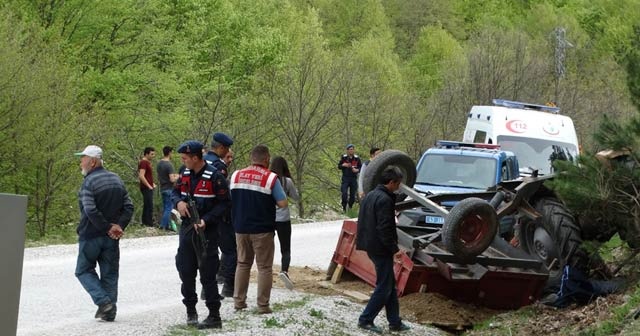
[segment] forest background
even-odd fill
[[[596,145],[591,135],[604,115],[622,122],[637,114],[640,107],[640,0],[168,0],[4,0],[0,9],[0,192],[29,195],[27,238],[34,241],[50,236],[74,237],[78,219],[77,194],[81,181],[78,158],[72,155],[89,144],[101,145],[105,152],[105,166],[122,176],[137,207],[134,221],[138,222],[142,202],[137,180],[137,163],[144,147],[177,146],[186,139],[196,139],[208,144],[214,131],[223,131],[234,137],[235,168],[246,166],[250,147],[262,142],[288,160],[303,200],[297,205],[301,217],[313,218],[340,207],[337,162],[347,143],[354,143],[364,158],[371,146],[404,150],[415,159],[437,139],[461,140],[467,113],[472,105],[489,104],[496,98],[542,103],[553,101],[574,120],[583,148],[594,151]]]

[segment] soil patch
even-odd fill
[[[429,324],[458,335],[467,329],[465,335],[484,336],[501,334],[506,330],[506,334],[560,336],[568,333],[577,333],[598,323],[612,318],[614,308],[624,303],[624,295],[617,294],[599,298],[585,306],[574,306],[563,309],[559,309],[539,304],[535,304],[522,308],[518,311],[500,311],[454,301],[436,293],[412,293],[399,298],[401,315],[407,320],[421,324]],[[321,295],[342,295],[354,301],[358,300],[345,294],[346,291],[354,291],[369,296],[374,288],[345,270],[339,283],[327,287],[326,271],[307,267],[291,267],[289,273],[290,277],[296,286],[294,290]],[[470,328],[493,317],[491,325],[494,329],[479,331],[469,331]],[[274,287],[285,287],[274,272]],[[274,271],[280,268],[274,265]]]
[[[457,332],[470,328],[475,324],[502,312],[481,307],[455,302],[437,293],[413,293],[400,298],[400,309],[402,317],[410,321],[422,324],[430,324],[451,331]],[[290,267],[289,274],[295,285],[295,290],[320,295],[343,295],[348,291],[354,291],[369,296],[374,288],[345,270],[339,283],[326,287],[326,270],[320,270],[307,267]],[[278,277],[274,275],[274,287],[285,287]],[[358,300],[347,295],[347,297],[355,301]],[[274,270],[280,268],[274,265]]]

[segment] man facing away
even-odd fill
[[[358,178],[358,196],[361,201],[363,199],[365,195],[363,186],[364,180],[364,176],[366,168],[371,161],[372,160],[380,153],[381,149],[377,147],[372,147],[369,152],[370,156],[370,159],[364,162],[360,171]]]
[[[361,160],[355,153],[355,146],[349,143],[346,147],[347,153],[343,154],[338,164],[338,169],[342,170],[341,187],[341,202],[344,213],[347,211],[347,206],[351,209],[355,201],[355,197],[358,186],[358,174],[362,165]]]
[[[368,256],[375,266],[376,276],[376,285],[367,305],[358,320],[358,327],[367,330],[377,333],[382,333],[382,329],[374,324],[374,320],[383,307],[385,309],[390,331],[402,331],[409,330],[408,326],[402,323],[399,313],[399,304],[393,268],[394,261],[400,261],[404,252],[398,248],[398,240],[395,221],[395,196],[394,192],[398,190],[403,177],[402,173],[397,168],[391,167],[384,170],[381,176],[379,185],[365,196],[360,205],[358,220],[356,240],[356,249],[366,251]]]
[[[219,311],[221,304],[215,277],[219,262],[217,253],[218,239],[218,232],[217,228],[226,212],[230,203],[227,179],[212,166],[203,161],[202,144],[196,141],[187,141],[178,148],[184,167],[172,195],[172,200],[180,214],[182,219],[182,225],[179,232],[179,245],[176,257],[176,266],[182,283],[181,290],[187,313],[187,324],[203,329],[208,328],[221,328],[222,324]],[[196,306],[198,300],[195,281],[198,269],[200,273],[200,281],[204,289],[205,303],[209,311],[208,317],[199,324]],[[196,217],[196,210],[201,220],[193,222],[192,218]],[[195,209],[189,206],[189,201],[195,204]]]
[[[164,146],[162,150],[163,152],[163,158],[157,163],[157,172],[163,204],[163,212],[159,227],[165,230],[171,230],[170,222],[173,205],[171,201],[171,195],[174,188],[174,185],[179,175],[174,173],[174,168],[171,159],[173,148],[169,146]]]
[[[217,275],[222,279],[223,285],[221,295],[225,297],[233,297],[236,266],[237,260],[237,250],[235,234],[231,221],[231,213],[229,210],[218,227],[219,241],[219,246],[221,253],[221,264]],[[233,144],[233,139],[225,133],[218,132],[213,135],[211,144],[211,148],[204,156],[205,161],[216,168],[226,178],[228,178],[228,167],[223,158],[230,152],[230,148]]]
[[[255,257],[258,270],[257,301],[259,314],[268,314],[272,312],[270,308],[270,295],[273,281],[272,274],[274,251],[274,239],[276,206],[285,208],[288,204],[285,193],[276,174],[269,170],[270,156],[269,149],[264,145],[256,145],[250,153],[251,164],[249,167],[234,172],[230,180],[230,185],[232,197],[232,216],[233,224],[236,234],[238,259],[235,279],[234,308],[240,310],[247,308],[246,302],[251,268]]]
[[[138,168],[138,176],[140,184],[140,188],[143,198],[143,208],[141,220],[143,225],[148,226],[153,226],[153,190],[155,187],[153,180],[153,176],[151,162],[155,155],[155,149],[152,147],[146,147],[143,152],[143,158],[139,161]]]
[[[80,222],[77,229],[79,240],[79,252],[75,271],[75,275],[98,307],[95,317],[107,321],[115,321],[117,306],[119,270],[119,241],[133,214],[134,206],[122,181],[119,176],[103,168],[102,155],[102,150],[99,146],[89,145],[81,152],[74,155],[81,156],[80,167],[84,180],[79,192]],[[100,277],[96,272],[96,262],[100,269]]]

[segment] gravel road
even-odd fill
[[[207,332],[217,335],[369,335],[353,327],[363,306],[340,297],[323,297],[300,292],[273,288],[271,300],[274,313],[270,315],[258,315],[250,308],[255,307],[255,284],[250,285],[248,301],[250,309],[238,313],[234,312],[232,300],[226,299],[222,304],[223,330],[199,331],[185,328],[185,311],[181,301],[180,282],[174,263],[174,259],[178,243],[177,235],[121,240],[121,254],[118,311],[116,323],[99,322],[93,319],[96,308],[75,277],[74,272],[78,244],[31,248],[25,249],[18,327],[17,335],[207,335]],[[334,251],[340,231],[341,221],[294,225],[292,236],[292,266],[307,266],[318,269],[326,268]],[[412,335],[439,335],[438,330],[413,324]],[[202,318],[206,316],[206,309],[203,303],[198,303],[198,309]],[[386,327],[386,322],[379,318],[377,322]],[[280,254],[276,252],[275,260],[280,261]]]

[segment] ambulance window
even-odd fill
[[[476,143],[484,143],[485,141],[486,136],[486,132],[482,131],[476,131],[473,142]]]

